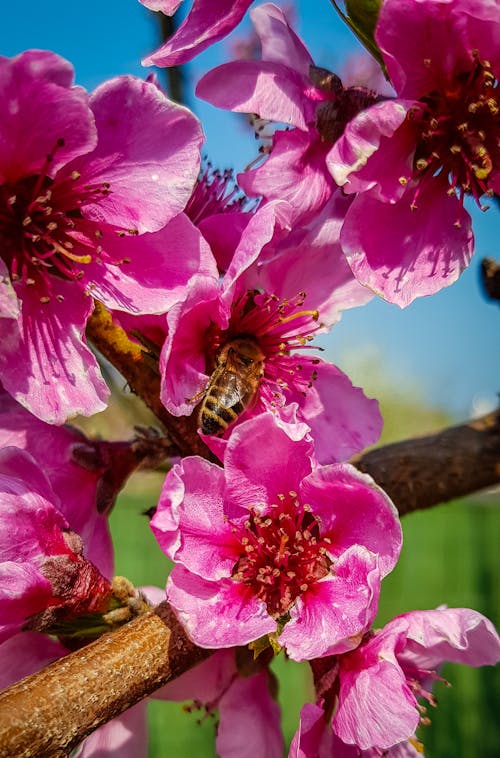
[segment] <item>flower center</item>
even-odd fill
[[[212,169],[211,164],[207,163],[206,167],[198,178],[190,198],[185,208],[185,212],[193,223],[197,225],[206,218],[219,213],[223,213],[253,210],[256,201],[249,201],[236,184],[232,170],[221,171]]]
[[[55,154],[65,143],[59,138],[54,149],[48,154],[39,174],[19,178],[15,183],[0,185],[0,255],[6,264],[12,282],[21,281],[27,285],[36,285],[42,293],[41,302],[48,302],[54,293],[54,277],[78,282],[84,275],[84,266],[103,253],[99,242],[103,235],[97,224],[82,215],[81,210],[87,203],[96,203],[110,194],[109,184],[105,182],[97,185],[83,184],[77,171],[67,175],[57,175],[53,180],[48,174]],[[56,296],[60,301],[63,295]]]
[[[234,580],[250,587],[255,595],[265,602],[269,613],[276,618],[283,616],[293,604],[296,598],[307,591],[310,586],[329,573],[331,561],[326,554],[331,540],[321,536],[321,527],[319,519],[311,513],[310,505],[299,503],[296,492],[278,495],[277,503],[272,504],[264,515],[253,508],[238,537],[241,545],[241,554],[234,567],[232,575]]]
[[[419,137],[414,162],[414,169],[417,176],[429,171],[434,174],[443,170],[450,175],[451,190],[457,190],[461,199],[467,194],[471,194],[480,206],[479,198],[484,194],[492,195],[492,191],[488,186],[488,179],[494,166],[498,166],[500,155],[498,136],[500,122],[497,95],[498,86],[489,63],[476,60],[473,70],[455,78],[448,88],[437,91],[422,99],[422,107],[417,106],[409,114],[410,120],[414,122],[419,132]]]

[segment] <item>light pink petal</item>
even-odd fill
[[[326,165],[326,156],[330,146],[321,141],[315,128],[308,131],[293,129],[289,131],[276,131],[273,138],[273,146],[270,154],[260,167],[237,175],[239,186],[250,196],[261,196],[268,200],[280,198],[289,202],[298,214],[307,215],[320,211],[332,194],[335,185]]]
[[[331,173],[337,184],[347,193],[370,191],[371,196],[391,202],[395,201],[403,194],[405,186],[412,177],[416,136],[410,124],[405,123],[408,111],[414,105],[413,101],[388,100],[376,104],[363,111],[348,123],[344,131],[327,156],[326,162]]]
[[[223,468],[197,457],[188,457],[170,471],[165,481],[156,512],[150,523],[151,527],[162,550],[173,560],[181,563],[192,572],[213,581],[230,576],[239,554],[228,518],[234,518],[236,512],[225,508],[225,480]],[[247,511],[238,514],[240,519],[247,515]]]
[[[101,376],[98,363],[86,344],[84,336],[85,322],[93,307],[92,300],[73,282],[66,281],[61,278],[56,281],[54,291],[65,299],[59,302],[53,295],[48,303],[40,303],[35,287],[30,288],[19,282],[16,288],[23,303],[18,329],[13,328],[8,320],[0,319],[0,339],[3,348],[0,354],[0,378],[6,390],[20,403],[36,416],[49,423],[58,424],[77,414],[91,415],[104,409],[109,390]]]
[[[224,758],[282,758],[284,745],[281,730],[279,705],[271,695],[269,691],[267,670],[249,677],[238,677],[219,702],[219,723],[217,731],[216,746],[217,754]]]
[[[186,19],[177,30],[160,49],[143,59],[143,65],[155,65],[163,67],[175,65],[187,62],[209,46],[227,35],[239,24],[252,0],[218,0],[208,4],[203,0],[194,0],[192,7]],[[164,11],[169,16],[179,3],[172,0],[165,2],[154,2],[154,6],[149,0],[148,7]]]
[[[441,175],[420,182],[416,207],[412,207],[418,185],[411,184],[397,204],[382,203],[365,195],[357,196],[348,212],[341,235],[341,244],[353,271],[358,280],[385,299],[402,307],[409,305],[416,297],[432,294],[453,283],[470,261],[473,249],[473,237],[470,217],[456,197],[447,194],[447,179]]]
[[[148,754],[148,736],[146,702],[140,702],[117,717],[102,726],[86,738],[74,755],[74,758],[128,758],[146,758]]]
[[[167,597],[192,640],[201,647],[214,648],[221,648],[244,645],[276,630],[276,623],[268,613],[265,604],[254,597],[251,591],[241,584],[228,580],[217,582],[209,582],[189,572],[180,565],[176,565],[169,577],[167,584]]]
[[[338,708],[333,720],[333,730],[346,744],[353,744],[364,750],[374,747],[382,749],[391,747],[411,737],[419,724],[419,714],[416,708],[416,702],[399,667],[388,661],[381,659],[368,668],[359,670],[353,669],[341,670]]]
[[[0,690],[5,689],[21,679],[36,672],[53,661],[67,654],[67,650],[60,643],[46,635],[32,632],[21,632],[0,645]]]
[[[311,442],[304,439],[292,441],[285,431],[277,426],[273,414],[265,412],[241,424],[233,430],[226,449],[224,462],[227,480],[227,499],[243,507],[258,506],[268,506],[275,502],[278,494],[296,490],[302,478],[311,472],[312,465],[310,460],[313,450]]]
[[[199,171],[200,152],[203,136],[199,122],[188,109],[169,101],[155,85],[130,76],[121,76],[108,81],[96,89],[90,99],[99,137],[97,146],[93,153],[68,167],[68,172],[78,170],[81,175],[79,182],[81,186],[109,182],[111,192],[107,197],[99,197],[98,203],[85,205],[83,212],[87,218],[128,229],[137,229],[139,233],[156,231],[182,211],[190,196]]]
[[[0,110],[0,181],[9,183],[40,172],[44,166],[47,154],[54,154],[49,168],[46,164],[43,172],[53,177],[59,168],[72,159],[93,149],[97,139],[93,118],[83,89],[60,86],[59,81],[70,82],[72,69],[68,62],[49,52],[36,51],[22,54],[16,58],[0,60],[0,85],[2,92]]]
[[[275,62],[283,64],[297,71],[306,77],[309,77],[309,68],[314,63],[307,49],[288,23],[283,10],[272,3],[266,3],[250,11],[250,15],[261,44],[262,60]]]
[[[468,664],[472,666],[495,665],[500,661],[500,639],[491,621],[474,610],[462,608],[447,608],[435,610],[410,612],[400,617],[408,623],[407,642],[405,650],[398,657],[408,663],[412,662],[424,669],[434,669],[445,661]],[[386,628],[391,626],[391,621]]]
[[[304,93],[308,83],[303,76],[282,64],[264,61],[239,61],[221,65],[210,71],[201,79],[196,88],[197,96],[217,107],[241,113],[255,113],[263,119],[281,123],[304,130],[313,119],[314,113],[313,102],[308,100]]]
[[[104,303],[108,308],[139,313],[165,313],[176,303],[186,298],[189,280],[195,275],[211,277],[216,283],[218,275],[215,260],[201,233],[182,212],[159,231],[138,236],[120,237],[113,234],[105,234],[101,242],[111,260],[119,262],[128,261],[119,265],[108,264],[95,259],[85,267],[85,276],[83,283],[92,281],[92,295]]]
[[[339,654],[356,648],[360,641],[362,635],[369,627],[376,615],[381,579],[376,556],[360,547],[354,547],[346,551],[332,567],[332,574],[311,585],[307,591],[298,597],[289,612],[290,617],[279,637],[279,641],[286,649],[289,656],[294,660],[301,661],[334,654]]]
[[[139,0],[144,6],[153,11],[159,11],[168,16],[172,16],[180,5],[183,0]]]
[[[263,261],[259,268],[259,284],[264,291],[276,293],[280,298],[291,299],[301,292],[306,292],[304,307],[319,311],[319,321],[330,327],[340,319],[342,310],[364,304],[372,298],[373,294],[366,288],[361,286],[354,277],[341,249],[339,240],[341,227],[352,199],[338,190],[332,196],[319,215],[305,227],[296,228],[277,245],[274,257]]]
[[[175,306],[168,312],[168,335],[160,356],[160,369],[162,377],[161,399],[167,410],[175,415],[191,415],[201,398],[208,381],[205,356],[206,344],[206,331],[213,322],[223,329],[227,327],[229,311],[224,312],[219,301],[218,288],[214,282],[204,277],[199,277],[191,283],[189,294],[185,302]]]
[[[28,617],[43,610],[52,604],[53,593],[51,584],[34,566],[28,563],[21,563],[10,561],[2,561],[0,565],[0,643],[19,632]]]
[[[352,545],[360,545],[378,556],[378,565],[382,577],[391,571],[398,559],[402,544],[402,531],[396,508],[390,499],[384,492],[369,476],[360,472],[348,463],[319,467],[303,480],[300,486],[300,491],[303,501],[310,504],[313,512],[322,519],[322,533],[332,539],[331,555],[340,555]]]
[[[302,365],[302,372],[305,377],[308,371],[316,377],[312,382],[312,387],[305,389],[305,396],[302,395],[302,387],[287,392],[288,402],[296,401],[300,409],[300,418],[308,424],[314,439],[317,458],[322,463],[344,461],[379,439],[383,424],[377,401],[366,396],[361,388],[355,387],[346,375],[333,365],[321,360],[312,366],[311,359],[293,356],[289,363]]]
[[[255,277],[256,263],[266,245],[286,234],[290,227],[293,210],[287,202],[280,200],[275,200],[262,205],[251,217],[242,234],[232,260],[228,267],[221,284],[221,300],[229,310],[233,302],[243,290],[255,288],[259,283]]]
[[[3,515],[5,519],[8,512],[7,501],[10,495],[20,498],[19,509],[22,499],[26,509],[35,511],[39,508],[51,514],[56,510],[53,503],[59,504],[48,478],[48,474],[39,463],[29,452],[16,445],[16,438],[12,439],[5,439],[5,443],[0,450],[0,475],[1,479],[0,490],[7,499],[3,507]],[[68,525],[62,516],[57,517],[50,516],[64,527]],[[16,519],[16,506],[12,504],[12,519]],[[0,539],[2,539],[2,530],[0,530]],[[6,537],[5,528],[3,538]]]
[[[161,699],[179,702],[195,699],[206,704],[216,702],[238,675],[235,660],[235,651],[231,649],[222,649],[213,654],[206,660],[185,672],[180,676],[154,693],[155,699]]]
[[[337,753],[333,751],[333,733],[325,719],[323,709],[317,705],[312,703],[306,703],[301,710],[298,730],[295,734],[290,747],[288,758],[330,758],[337,757]],[[341,752],[339,758],[344,758]]]

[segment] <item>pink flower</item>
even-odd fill
[[[321,708],[309,705],[303,709],[304,722],[301,726],[304,736],[296,735],[295,748],[303,740],[311,740],[310,744],[327,744],[328,738],[323,731],[325,724],[323,712],[319,721],[319,710],[334,711],[332,726],[335,744],[342,740],[346,749],[338,754],[350,756],[349,748],[354,747],[362,751],[362,755],[377,755],[378,751],[390,749],[390,755],[417,755],[412,744],[414,733],[425,711],[417,699],[422,698],[432,705],[437,705],[429,689],[433,680],[438,679],[436,668],[446,661],[476,666],[495,665],[500,659],[500,639],[492,623],[482,615],[470,609],[439,609],[431,611],[415,611],[396,617],[381,630],[369,633],[359,647],[330,661],[315,662],[321,664],[321,676],[316,679],[321,698]],[[290,755],[307,757],[318,754],[304,749]],[[324,751],[319,755],[338,755]]]
[[[401,529],[394,505],[372,480],[347,464],[315,467],[311,460],[313,446],[303,438],[293,441],[276,424],[271,414],[264,414],[235,428],[225,448],[224,469],[197,457],[186,457],[167,477],[151,527],[163,551],[176,563],[167,583],[167,597],[196,644],[216,648],[246,644],[267,634],[274,635],[292,659],[303,660],[353,649],[375,616],[381,579],[393,568],[401,548]]]
[[[470,194],[481,208],[481,197],[499,191],[500,150],[498,140],[500,124],[497,90],[500,71],[499,47],[500,21],[497,4],[493,2],[478,3],[473,0],[383,0],[376,31],[376,37],[398,98],[377,104],[353,119],[328,156],[327,162],[336,181],[347,193],[358,193],[347,214],[341,236],[342,247],[357,278],[384,298],[404,307],[416,297],[431,294],[454,282],[469,262],[473,251],[471,220],[464,207],[464,198]]]
[[[0,358],[0,379],[7,390],[35,415],[51,423],[60,423],[75,413],[90,414],[102,409],[108,392],[95,359],[84,341],[85,324],[93,308],[92,294],[110,308],[138,313],[164,312],[185,294],[185,286],[194,273],[217,275],[210,251],[197,229],[180,213],[190,196],[199,166],[199,149],[203,134],[197,121],[187,110],[168,101],[154,84],[120,76],[101,85],[90,97],[81,88],[72,86],[73,71],[69,63],[50,52],[28,51],[14,58],[0,60],[3,89],[0,141],[3,147],[0,156],[0,308],[0,336],[3,348]]]
[[[299,214],[309,218],[323,207],[336,188],[326,165],[326,156],[347,122],[361,109],[375,100],[373,93],[356,87],[345,90],[339,78],[325,69],[317,68],[304,45],[288,24],[283,11],[270,2],[253,10],[250,14],[261,43],[262,61],[246,60],[224,64],[207,73],[198,84],[197,95],[216,106],[238,112],[257,114],[260,118],[284,124],[292,129],[275,131],[271,151],[263,165],[238,176],[239,185],[249,196],[261,196],[266,200],[283,199],[289,202]]]
[[[0,639],[4,640],[24,628],[39,630],[51,627],[53,623],[70,619],[82,614],[98,611],[106,605],[111,593],[111,585],[93,564],[84,557],[81,538],[69,529],[69,524],[58,509],[58,499],[45,475],[31,456],[14,447],[0,449],[0,600],[1,614]]]
[[[155,52],[143,59],[143,65],[154,65],[165,67],[184,63],[192,59],[199,53],[228,34],[239,24],[252,0],[216,0],[208,3],[204,0],[193,0],[192,7],[186,19],[170,38]],[[174,14],[182,0],[139,0],[142,4],[154,11],[160,11],[169,16]]]
[[[378,438],[382,423],[376,402],[365,397],[338,368],[307,354],[314,334],[324,331],[338,320],[342,309],[365,302],[371,295],[355,281],[336,242],[344,207],[342,198],[334,197],[316,222],[288,234],[289,206],[285,203],[272,203],[260,208],[247,223],[231,263],[219,285],[205,279],[193,282],[188,298],[168,313],[168,336],[160,358],[162,377],[162,402],[173,415],[190,415],[203,395],[210,377],[219,368],[214,383],[221,382],[226,392],[220,413],[214,415],[210,389],[206,394],[205,413],[201,413],[202,431],[208,434],[221,433],[240,419],[271,410],[285,423],[308,424],[315,439],[319,461],[344,460]],[[253,356],[241,375],[229,372],[220,378],[221,366],[248,359],[239,357],[242,349]],[[211,446],[219,444],[212,438]]]

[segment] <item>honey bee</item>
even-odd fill
[[[209,380],[199,411],[199,424],[203,433],[207,435],[222,435],[227,427],[236,421],[241,414],[255,402],[260,381],[264,372],[264,355],[255,340],[249,336],[241,336],[228,340],[219,351],[216,357],[216,366]]]

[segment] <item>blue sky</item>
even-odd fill
[[[357,355],[376,355],[399,387],[408,379],[429,402],[446,408],[458,418],[467,417],[473,408],[481,409],[493,404],[500,389],[500,308],[486,301],[479,289],[479,260],[487,255],[500,257],[498,242],[499,214],[492,207],[486,214],[473,210],[476,239],[476,253],[472,264],[456,284],[434,296],[420,299],[404,311],[381,301],[375,301],[362,308],[347,312],[328,340],[328,357],[343,368]],[[140,58],[157,47],[157,26],[153,17],[135,0],[87,0],[83,3],[73,3],[66,0],[26,0],[22,3],[6,3],[2,9],[2,23],[0,27],[0,53],[8,57],[30,47],[51,49],[71,60],[76,70],[77,82],[90,90],[110,76],[127,73],[143,77],[149,70],[140,65]],[[201,119],[207,136],[206,151],[215,165],[241,169],[255,157],[256,144],[237,116],[220,111],[196,99],[193,94],[194,83],[206,70],[226,60],[229,54],[227,42],[221,42],[187,66],[189,104]],[[318,65],[339,71],[347,54],[358,47],[348,29],[339,21],[328,0],[300,0],[296,4],[299,20],[298,29]],[[236,30],[235,35],[244,34],[244,26]]]

